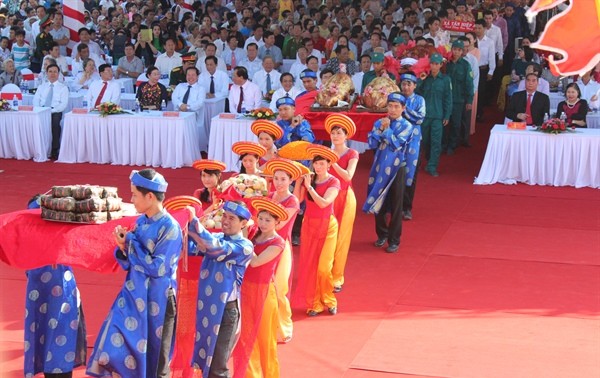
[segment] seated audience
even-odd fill
[[[586,120],[588,109],[588,104],[586,100],[581,98],[581,92],[577,83],[570,83],[566,88],[565,94],[566,100],[559,103],[557,107],[556,116],[560,117],[563,112],[566,117],[566,124],[570,126],[579,127],[587,127]]]
[[[550,102],[548,96],[538,90],[539,77],[534,73],[530,73],[526,75],[525,90],[517,92],[513,95],[506,110],[506,117],[517,122],[525,122],[529,125],[541,126],[544,120],[544,116],[550,112]]]

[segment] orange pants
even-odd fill
[[[316,287],[313,293],[307,291],[307,299],[312,298],[312,305],[308,308],[317,312],[321,312],[328,308],[337,307],[337,300],[333,292],[333,281],[332,270],[337,240],[338,228],[337,219],[331,214],[328,225],[324,242],[320,252],[316,277]],[[313,235],[308,235],[305,239],[303,236],[302,240],[306,240]],[[306,222],[307,218],[303,221]]]
[[[280,374],[279,364],[277,354],[277,332],[279,325],[278,308],[278,299],[274,283],[271,281],[265,300],[261,319],[256,340],[254,344],[246,372],[245,378],[279,378]]]
[[[334,286],[342,286],[344,283],[344,272],[350,246],[352,235],[354,222],[356,214],[356,198],[352,188],[348,188],[345,194],[345,199],[341,205],[344,206],[341,219],[338,219],[339,227],[337,240],[332,271]],[[342,191],[338,196],[342,195]]]
[[[290,243],[287,240],[285,247],[281,254],[281,257],[276,270],[274,278],[278,305],[279,328],[278,335],[278,341],[283,341],[292,337],[293,333],[292,313],[289,300],[287,296],[289,292],[289,283],[292,267],[292,252]]]

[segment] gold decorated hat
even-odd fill
[[[277,158],[268,161],[265,166],[264,174],[269,175],[273,175],[276,171],[280,170],[285,172],[290,175],[292,180],[298,179],[304,172],[292,161],[287,159]]]
[[[337,154],[331,149],[321,145],[312,144],[307,148],[307,152],[313,160],[317,156],[321,156],[327,160],[331,163],[336,163],[339,158]]]
[[[331,130],[335,127],[339,127],[345,130],[347,134],[347,138],[351,138],[356,132],[356,126],[353,120],[346,115],[333,113],[326,117],[324,124],[326,131],[331,135]]]
[[[286,221],[288,218],[288,214],[283,206],[268,198],[264,197],[257,197],[251,200],[251,205],[256,211],[258,213],[262,211],[266,211],[275,216],[281,221]]]
[[[192,167],[198,170],[211,170],[224,171],[226,168],[226,164],[218,160],[202,159],[203,160],[198,160],[193,162]]]
[[[233,152],[239,155],[249,154],[253,155],[257,155],[259,158],[264,156],[267,152],[265,148],[261,145],[259,143],[246,141],[242,141],[232,144],[232,150]]]
[[[283,130],[275,123],[264,119],[260,119],[253,122],[251,126],[251,130],[257,137],[262,132],[269,134],[276,140],[280,139],[283,135]]]

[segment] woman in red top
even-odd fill
[[[266,120],[255,120],[251,126],[251,131],[259,138],[259,144],[266,149],[266,154],[258,160],[260,169],[264,168],[264,165],[270,160],[277,157],[277,149],[275,145],[275,141],[283,137],[283,131],[276,123]]]
[[[245,174],[256,175],[260,174],[259,165],[259,160],[266,155],[267,151],[263,146],[258,143],[254,142],[241,141],[233,144],[232,147],[232,151],[240,156],[239,159],[241,161],[240,174]]]
[[[202,159],[194,162],[192,166],[196,169],[201,171],[201,180],[204,188],[198,189],[194,191],[193,196],[201,201],[203,210],[210,211],[219,206],[219,201],[215,195],[217,193],[216,189],[221,182],[221,174],[226,168],[226,164],[217,160]]]
[[[333,204],[340,189],[340,184],[338,179],[328,173],[330,166],[338,161],[338,156],[330,149],[320,145],[312,145],[306,148],[308,153],[312,158],[314,176],[307,174],[297,180],[294,192],[300,201],[306,199],[306,208],[302,225],[301,236],[302,241],[299,257],[297,274],[298,278],[293,298],[294,303],[306,305],[308,316],[316,316],[327,308],[329,313],[334,316],[337,312],[337,301],[333,292],[333,283],[332,270],[338,231],[338,224],[333,212]]]
[[[581,91],[576,83],[570,83],[566,88],[565,94],[566,100],[559,103],[557,107],[557,117],[560,117],[561,113],[564,113],[566,117],[566,125],[571,126],[585,128],[587,127],[586,119],[588,110],[588,104],[586,100],[581,98]]]
[[[338,237],[336,247],[332,272],[334,285],[334,293],[340,292],[344,283],[344,272],[350,246],[356,212],[356,198],[352,186],[352,179],[355,173],[359,158],[358,151],[348,148],[346,141],[354,135],[356,131],[355,123],[347,116],[342,114],[331,114],[325,120],[325,129],[330,134],[333,150],[339,158],[338,162],[331,165],[329,173],[340,180],[340,191],[334,203],[334,213],[339,225]]]
[[[280,221],[277,227],[277,232],[285,241],[285,247],[283,252],[275,274],[275,286],[277,290],[277,295],[279,311],[279,326],[278,341],[286,343],[292,339],[293,329],[292,314],[288,296],[291,280],[291,275],[293,264],[293,258],[291,246],[291,236],[293,225],[299,210],[299,201],[290,191],[290,185],[302,175],[301,165],[289,160],[278,158],[269,161],[265,166],[265,174],[272,176],[272,184],[274,191],[270,192],[268,197],[283,206],[288,214],[288,219],[285,221]]]
[[[287,220],[288,214],[282,206],[269,199],[263,198],[254,198],[251,203],[257,214],[256,219],[259,229],[253,240],[255,255],[245,273],[241,293],[241,307],[242,319],[240,337],[233,352],[234,368],[234,378],[249,377],[279,377],[280,373],[277,355],[277,331],[279,323],[277,312],[277,297],[274,282],[274,273],[285,245],[284,239],[277,234],[276,228],[279,222]]]

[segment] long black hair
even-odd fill
[[[203,203],[208,203],[212,202],[212,198],[211,200],[209,189],[205,188],[201,191],[200,196],[199,200]],[[214,175],[217,176],[217,184],[221,184],[221,171],[219,170],[214,170],[206,169],[200,172],[202,173],[203,172],[210,175]]]
[[[319,155],[316,155],[312,160],[313,163],[318,161],[322,161],[324,160],[328,162],[328,163],[331,162],[327,159]],[[312,177],[311,181],[311,185],[316,192],[316,188],[317,182],[316,184],[317,177],[316,172]],[[311,191],[307,191],[307,194],[306,199],[314,202],[314,199],[312,198]],[[314,167],[313,170],[314,172]]]

